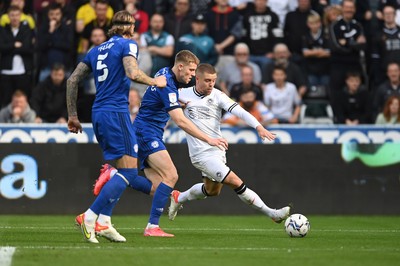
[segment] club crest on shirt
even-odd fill
[[[209,105],[212,105],[213,103],[213,99],[211,98],[210,97],[207,101],[208,106]]]
[[[133,148],[134,148],[134,152],[137,153],[138,151],[138,146],[136,143]]]
[[[168,95],[170,103],[170,106],[174,106],[178,105],[177,98],[177,94],[175,93],[169,93]]]
[[[158,141],[153,141],[152,143],[151,141],[151,146],[154,148],[158,148],[159,146],[159,145]]]

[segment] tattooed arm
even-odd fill
[[[143,71],[139,69],[138,64],[136,58],[135,58],[131,56],[125,56],[123,59],[123,63],[125,71],[127,77],[136,82],[152,86],[163,87],[167,86],[166,85],[166,80],[165,76],[160,76],[153,78],[150,77],[146,75]]]
[[[74,71],[67,81],[67,85],[66,98],[68,113],[68,127],[69,131],[75,133],[82,132],[82,128],[78,119],[77,114],[77,105],[78,85],[90,72],[90,68],[85,64],[81,62]]]

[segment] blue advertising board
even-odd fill
[[[266,141],[265,144],[337,144],[349,142],[348,141],[366,144],[378,144],[388,142],[400,142],[400,125],[396,126],[376,126],[372,125],[364,126],[313,126],[291,125],[277,125],[268,127],[268,129],[277,135],[277,139],[272,142]],[[8,124],[0,124],[0,143],[70,143],[74,142],[79,143],[97,143],[91,124],[83,124],[83,134],[75,134],[69,133],[65,125],[45,124],[41,125],[33,124],[14,125]],[[229,143],[234,144],[238,143],[249,144],[263,143],[253,128],[224,126],[221,128],[223,137],[227,139]],[[177,127],[170,127],[165,130],[164,139],[166,143],[171,144],[186,143],[186,136],[184,131]]]

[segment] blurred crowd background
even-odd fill
[[[400,124],[400,0],[125,0],[0,0],[0,123],[67,123],[67,113],[65,100],[66,80],[76,66],[93,47],[106,41],[113,14],[124,9],[133,14],[136,20],[134,38],[139,46],[139,67],[150,75],[154,75],[158,69],[172,65],[175,54],[182,49],[188,49],[195,53],[203,63],[209,63],[215,66],[218,72],[216,87],[224,92],[250,112],[264,125],[275,124]],[[78,104],[80,122],[91,122],[91,108],[96,91],[92,77],[88,77],[80,86]],[[132,121],[139,109],[141,98],[147,87],[132,82],[129,100]],[[237,126],[245,123],[238,118],[228,113],[223,116],[223,123]]]

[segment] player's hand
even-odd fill
[[[158,76],[154,78],[155,83],[156,85],[154,86],[161,88],[166,87],[167,83],[166,77],[163,75],[159,76]]]
[[[228,144],[227,140],[226,140],[223,138],[219,138],[215,139],[210,139],[208,142],[208,144],[212,146],[216,146],[222,150],[228,150]]]
[[[81,133],[82,133],[82,127],[80,123],[80,122],[76,116],[73,116],[68,118],[68,130],[72,133],[76,133],[74,134]]]
[[[191,101],[185,102],[183,102],[179,100],[180,106],[181,104],[182,109],[185,109],[188,105],[190,102]]]
[[[258,125],[256,129],[258,133],[258,134],[263,141],[266,139],[270,141],[274,140],[276,138],[276,134],[273,133],[264,128],[263,126],[259,125],[259,127]]]

